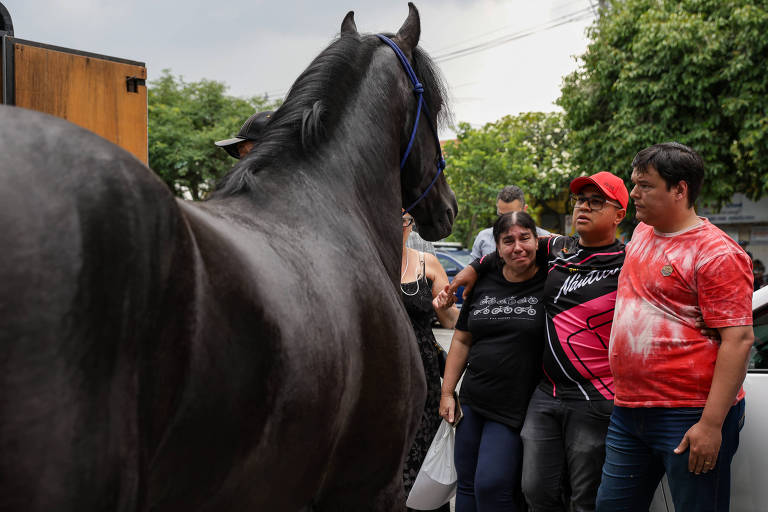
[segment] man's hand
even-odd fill
[[[712,469],[716,464],[719,451],[722,440],[721,426],[713,425],[709,425],[700,421],[695,424],[687,431],[678,447],[674,451],[675,454],[683,454],[687,448],[689,451],[689,456],[688,467],[689,471],[697,474],[705,473]]]
[[[699,317],[695,323],[695,327],[700,330],[701,334],[706,337],[716,339],[720,342],[720,335],[717,329],[707,327],[702,317]]]
[[[722,441],[722,425],[737,396],[747,371],[747,363],[754,338],[754,333],[751,325],[717,328],[721,340],[714,371],[711,387],[700,420],[687,431],[674,453],[679,454],[689,450],[688,470],[697,474],[709,471],[715,466]]]
[[[463,298],[466,299],[469,295],[469,293],[476,282],[478,277],[477,272],[469,265],[468,265],[456,275],[447,290],[447,293],[454,296],[457,290],[460,286],[464,286]]]
[[[456,302],[456,298],[455,294],[449,292],[449,285],[446,285],[438,294],[433,300],[433,308],[437,311],[442,311],[447,309],[452,306]]]

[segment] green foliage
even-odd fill
[[[565,150],[566,135],[561,114],[535,112],[505,117],[496,122],[487,124],[479,129],[474,129],[465,123],[460,123],[456,141],[447,142],[444,148],[447,164],[446,175],[459,203],[459,213],[450,238],[470,248],[478,231],[492,225],[496,217],[496,197],[501,188],[508,185],[517,185],[524,190],[530,213],[535,214],[565,214],[567,193],[566,186],[574,176],[568,161],[568,154]]]
[[[740,191],[755,200],[768,192],[768,108],[768,12],[765,1],[733,0],[615,0],[590,30],[592,42],[580,60],[580,69],[565,78],[558,103],[565,109],[574,167],[586,173],[608,170],[629,179],[631,161],[638,151],[652,144],[674,140],[691,146],[701,154],[708,167],[702,193],[702,199],[721,203]]]
[[[172,75],[169,70],[164,70],[161,78],[150,83],[148,90],[148,127],[149,165],[168,185],[176,195],[197,200],[202,198],[216,180],[232,167],[236,161],[223,150],[215,146],[214,141],[232,137],[237,133],[245,120],[256,111],[275,108],[275,104],[262,97],[243,99],[226,95],[226,84],[204,79],[200,81],[188,83]]]

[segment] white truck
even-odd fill
[[[739,447],[733,461],[732,467],[730,512],[765,512],[768,508],[768,443],[763,435],[768,433],[768,286],[753,293],[753,325],[755,336],[755,341],[750,357],[748,371],[744,384],[746,395],[746,413],[745,424],[741,432]],[[655,512],[671,512],[675,511],[667,481],[665,476],[657,490],[650,511]]]

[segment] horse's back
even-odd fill
[[[131,155],[99,137],[62,120],[20,109],[0,107],[0,240],[0,380],[0,510],[139,510],[150,507],[166,510],[300,509],[313,501],[322,509],[366,510],[373,494],[396,508],[403,490],[396,472],[408,446],[407,432],[415,432],[424,393],[423,375],[405,313],[367,233],[356,231],[342,240],[335,213],[312,211],[313,225],[292,226],[279,219],[287,211],[233,199],[200,204],[177,202],[161,181]],[[412,418],[410,429],[392,428],[389,418]]]
[[[340,491],[335,485],[358,489],[360,496],[370,496],[371,487],[380,486],[383,470],[398,466],[398,458],[407,442],[400,429],[393,429],[386,418],[407,416],[411,397],[419,397],[423,379],[419,367],[412,367],[414,345],[408,322],[389,277],[371,261],[377,257],[359,244],[354,258],[350,258],[350,249],[335,238],[340,233],[355,238],[337,225],[324,233],[320,227],[330,219],[317,210],[312,213],[322,219],[317,225],[285,225],[280,210],[261,203],[256,211],[248,201],[227,201],[180,205],[200,255],[205,294],[210,297],[208,323],[199,328],[217,333],[217,343],[229,348],[222,361],[210,361],[207,376],[196,381],[237,384],[229,395],[238,397],[240,409],[222,409],[216,415],[223,423],[209,427],[216,432],[231,422],[241,430],[238,449],[218,450],[236,468],[223,483],[221,497],[250,494],[250,506],[296,509],[298,504]],[[236,383],[217,372],[216,368],[237,375]],[[214,404],[203,407],[210,411]]]
[[[153,314],[163,293],[161,276],[171,264],[172,248],[163,246],[178,228],[178,216],[169,190],[131,155],[99,137],[65,121],[23,109],[0,107],[0,234],[4,244],[0,256],[0,395],[0,454],[0,507],[4,510],[94,510],[116,506],[136,508],[140,476],[137,373],[145,339],[154,324]]]

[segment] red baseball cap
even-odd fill
[[[603,171],[590,176],[584,176],[574,179],[570,184],[570,192],[577,193],[582,188],[587,185],[596,185],[606,197],[619,202],[622,208],[626,209],[628,204],[629,194],[623,180],[610,172]]]

